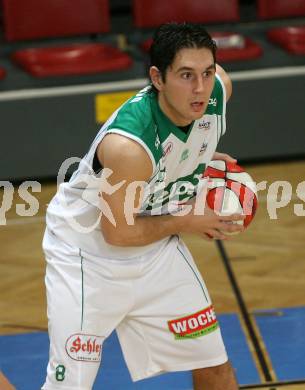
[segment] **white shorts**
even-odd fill
[[[145,257],[140,257],[135,260],[115,261],[101,258],[97,260],[84,255],[81,250],[69,247],[56,239],[52,234],[45,232],[44,247],[47,263],[46,280],[50,344],[50,356],[44,390],[70,389],[77,390],[88,390],[92,388],[102,357],[103,341],[116,329],[126,363],[134,381],[170,371],[182,371],[219,365],[227,362],[227,356],[216,317],[204,282],[189,252],[181,240],[176,236],[172,237],[166,246]]]

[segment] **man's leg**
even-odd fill
[[[194,390],[238,390],[238,385],[235,376],[234,371],[230,363],[228,362],[218,366],[206,368],[198,369],[192,371],[193,377]]]
[[[150,261],[142,261],[141,276],[134,284],[134,289],[137,293],[135,302],[127,316],[116,328],[127,365],[134,381],[144,379],[163,372],[186,371],[207,367],[220,366],[228,361],[219,326],[206,286],[189,252],[174,236],[165,248],[161,248],[160,253]],[[223,390],[236,390],[236,387],[227,388],[227,378],[224,386],[216,388]],[[195,389],[206,390],[215,389],[208,386],[203,388],[198,387]],[[208,384],[213,381],[206,381]]]
[[[113,264],[106,260],[100,259],[100,267],[92,263],[91,260],[61,242],[49,234],[44,241],[44,248],[47,262],[46,279],[50,344],[50,354],[46,382],[43,387],[44,390],[62,389],[69,390],[88,390],[92,388],[102,357],[102,345],[104,340],[122,319],[133,301],[133,294],[128,284],[117,281],[113,275],[115,271]]]

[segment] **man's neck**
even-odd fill
[[[190,123],[182,117],[179,118],[174,115],[174,113],[172,113],[171,109],[166,102],[163,96],[159,93],[158,94],[157,98],[158,104],[159,106],[164,115],[166,115],[169,120],[175,125],[180,128],[183,127],[190,126]]]

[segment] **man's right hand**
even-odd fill
[[[192,210],[189,214],[181,218],[185,218],[185,228],[183,229],[186,233],[190,233],[198,235],[205,239],[210,240],[215,239],[226,240],[230,238],[229,234],[242,232],[244,229],[243,225],[235,223],[238,221],[243,221],[245,218],[245,216],[240,214],[235,214],[228,216],[221,216],[217,215],[214,211],[207,206],[205,207],[203,215],[196,215],[194,212],[194,202],[193,204]]]

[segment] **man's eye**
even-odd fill
[[[182,78],[185,79],[189,79],[193,76],[192,75],[190,72],[186,72],[182,74]]]
[[[208,77],[212,76],[212,72],[210,71],[205,71],[203,74],[203,76],[207,78]]]

